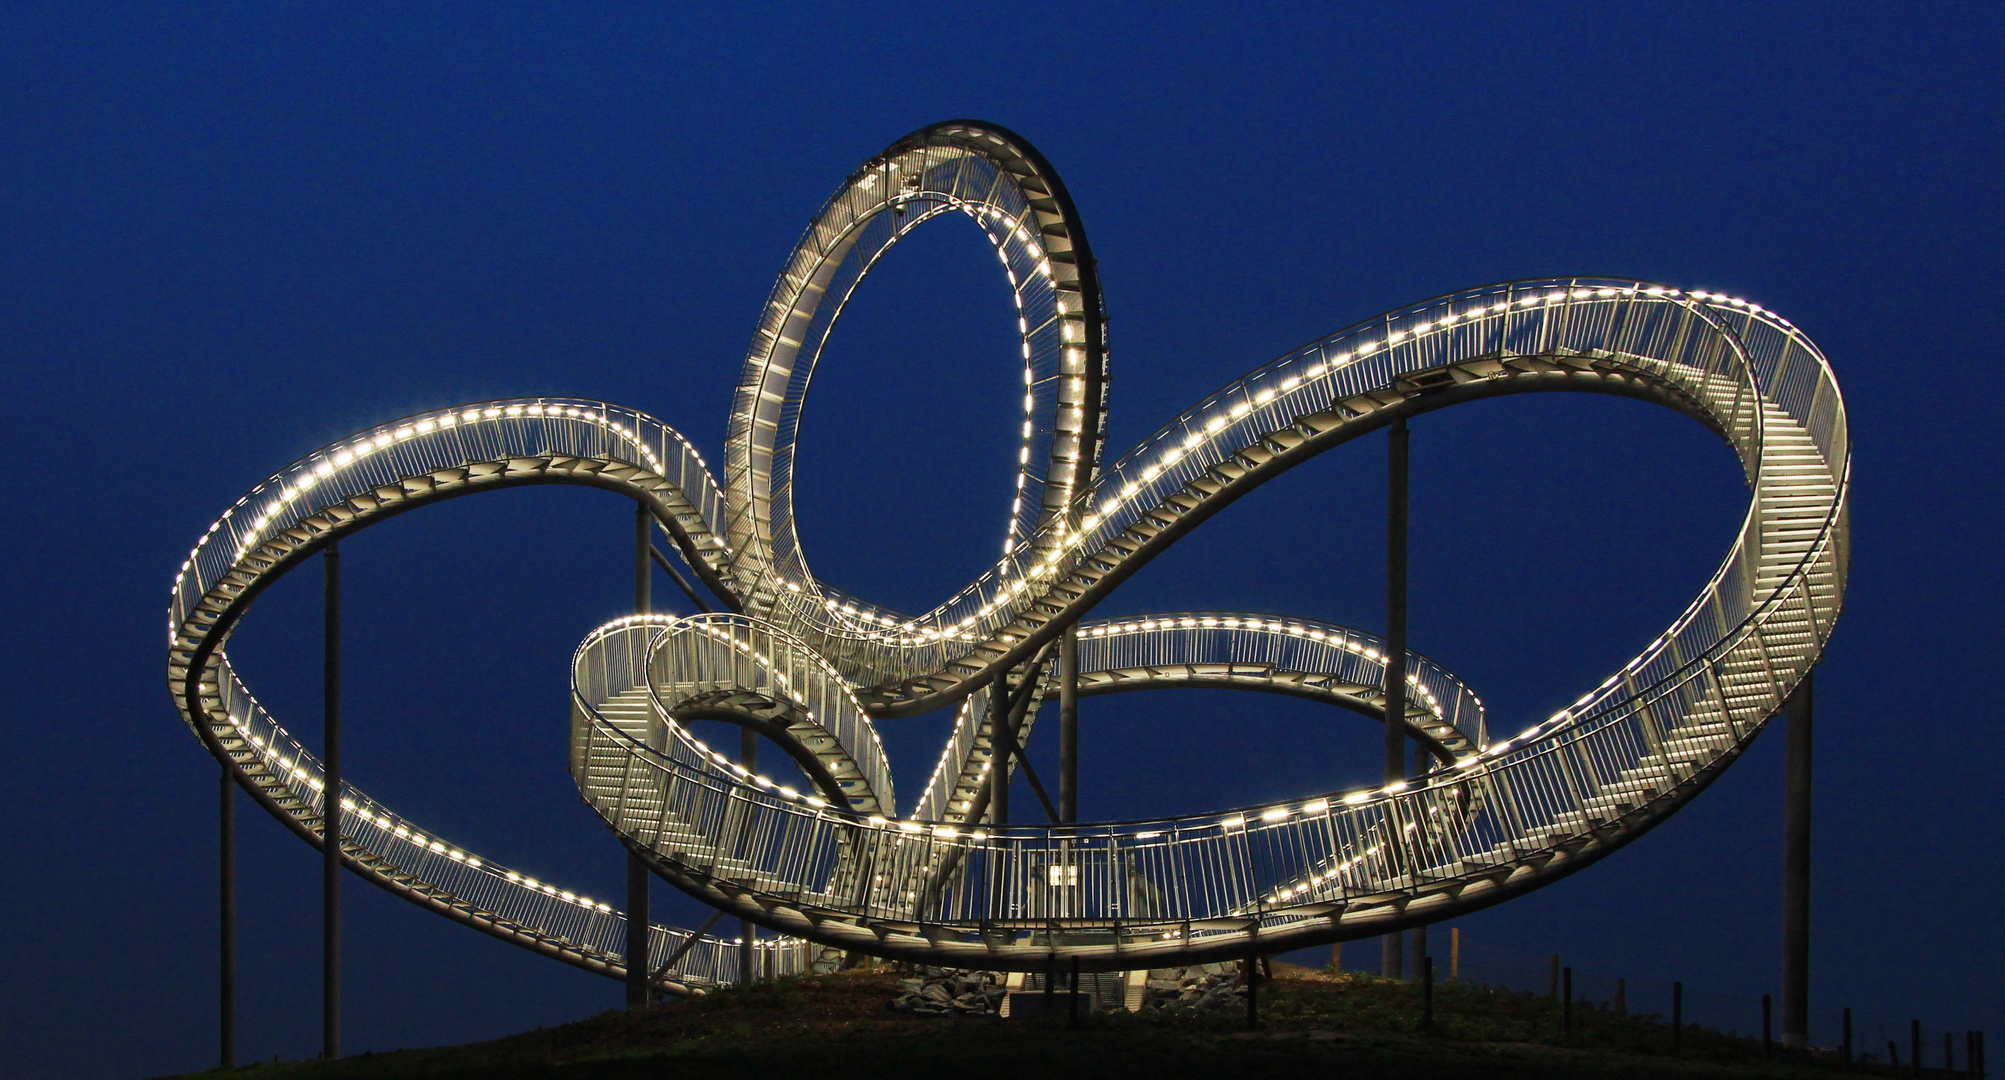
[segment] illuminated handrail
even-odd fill
[[[308,455],[251,491],[210,527],[180,569],[170,603],[169,683],[185,722],[239,775],[248,790],[298,833],[317,843],[321,834],[322,766],[257,703],[220,649],[255,592],[332,536],[440,497],[522,483],[560,482],[615,487],[648,500],[683,550],[704,565],[721,563],[726,551],[715,532],[723,501],[696,451],[673,430],[635,411],[578,399],[536,398],[488,402],[425,413],[373,429]],[[375,877],[401,895],[470,925],[597,972],[623,974],[624,916],[610,907],[516,872],[447,842],[344,783],[344,853],[352,869]],[[704,937],[656,980],[663,989],[678,993],[738,980],[739,948],[726,940]],[[666,957],[680,947],[690,932],[657,925],[651,929],[651,955]],[[766,945],[782,972],[806,970],[806,945]]]
[[[1122,823],[989,829],[859,817],[743,785],[722,766],[640,746],[584,708],[583,740],[622,745],[627,766],[613,789],[590,774],[579,777],[590,802],[625,832],[624,805],[645,805],[658,792],[690,832],[676,837],[691,859],[716,861],[730,838],[700,844],[707,822],[760,838],[727,873],[775,916],[775,909],[835,908],[864,920],[924,928],[914,934],[944,959],[985,949],[991,963],[1028,963],[1024,956],[997,955],[996,926],[1019,923],[1014,943],[1040,963],[1052,947],[1036,935],[1058,909],[1069,931],[1119,930],[1131,956],[1213,952],[1259,933],[1270,940],[1306,924],[1325,940],[1332,931],[1329,906],[1371,901],[1393,891],[1439,898],[1564,852],[1609,829],[1637,831],[1677,806],[1746,744],[1780,700],[1774,693],[1730,704],[1713,723],[1666,724],[1660,706],[1683,707],[1688,722],[1720,691],[1718,668],[1738,661],[1757,664],[1815,619],[1802,571],[1705,655],[1552,731],[1439,771],[1421,781],[1208,814]],[[1685,771],[1652,756],[1667,739],[1696,732],[1715,739],[1717,750]],[[961,868],[952,889],[934,890],[930,876],[950,850]],[[1628,797],[1595,816],[1595,799],[1609,792]],[[1076,867],[1058,886],[1039,868]],[[1821,544],[1806,565],[1828,565],[1831,545]],[[1382,840],[1389,833],[1403,838],[1393,851]]]
[[[1502,379],[1578,374],[1628,380],[1638,392],[1701,417],[1739,450],[1756,494],[1741,534],[1704,591],[1663,636],[1567,710],[1476,757],[1407,785],[1164,821],[997,831],[912,821],[857,820],[744,790],[728,776],[681,777],[673,755],[652,759],[621,783],[673,787],[688,822],[728,820],[710,801],[736,806],[736,824],[775,838],[771,851],[811,854],[798,868],[780,859],[735,868],[766,911],[828,907],[869,923],[889,952],[898,926],[922,927],[908,954],[945,957],[979,940],[990,963],[1012,962],[994,936],[997,925],[1061,918],[1068,931],[1121,925],[1129,948],[1190,958],[1327,917],[1329,911],[1390,893],[1442,895],[1440,884],[1496,881],[1499,868],[1539,878],[1544,866],[1640,828],[1682,802],[1737,753],[1813,663],[1842,598],[1846,458],[1842,404],[1823,357],[1788,323],[1745,302],[1633,283],[1575,282],[1482,290],[1372,324],[1393,343],[1425,339],[1430,330],[1403,329],[1402,319],[1510,330],[1519,321],[1523,349],[1494,348],[1494,333],[1380,371],[1381,384],[1342,387],[1271,419],[1265,432],[1233,428],[1283,399],[1296,355],[1219,394],[1185,420],[1175,462],[1145,466],[1147,450],[1124,457],[1095,488],[1116,500],[1081,523],[1117,563],[1142,546],[1113,547],[1167,500],[1257,445],[1278,457],[1272,435],[1333,414],[1336,425],[1370,421],[1374,410],[1430,391],[1401,383],[1411,372]],[[928,646],[956,652],[964,688],[984,677],[965,659],[991,635],[1024,628],[1007,620],[1039,594],[1026,585],[955,646],[882,632],[820,618],[828,605],[793,609],[845,665],[924,671]],[[1764,498],[1779,491],[1806,492],[1785,531],[1812,537],[1797,554],[1774,542]],[[964,710],[950,754],[967,754],[977,705]],[[1098,870],[1052,862],[1099,845]],[[802,925],[832,942],[844,934],[826,919]],[[1300,936],[1345,937],[1344,929],[1319,924]],[[1037,881],[1055,865],[1070,875],[1062,886]],[[730,904],[739,894],[727,889],[710,898]],[[1139,908],[1157,920],[1142,934]]]
[[[1403,377],[1489,356],[1588,357],[1634,365],[1638,374],[1682,395],[1731,439],[1751,472],[1763,424],[1754,383],[1801,355],[1794,381],[1829,384],[1828,369],[1805,337],[1773,314],[1729,298],[1613,279],[1568,279],[1500,285],[1447,297],[1362,324],[1298,350],[1208,397],[1104,472],[1079,507],[1079,530],[1054,520],[1047,528],[1066,537],[1028,540],[946,603],[922,616],[904,618],[846,597],[831,608],[825,586],[793,581],[778,589],[787,629],[820,646],[851,678],[865,685],[924,680],[965,664],[1049,595],[1081,563],[1102,558],[1124,559],[1114,545],[1132,541],[1131,528],[1238,456],[1310,418],[1338,414],[1358,398],[1390,389]],[[1842,406],[1831,383],[1825,391],[1823,424],[1842,426]],[[1823,446],[1835,433],[1813,431],[1827,455],[1842,446]]]
[[[318,838],[320,765],[254,701],[221,649],[251,600],[273,580],[346,532],[444,498],[522,484],[593,484],[641,500],[707,585],[741,614],[623,619],[588,636],[573,662],[572,767],[585,799],[661,873],[709,903],[821,945],[988,967],[1036,967],[1065,952],[1097,967],[1150,966],[1360,937],[1474,908],[1536,887],[1614,849],[1681,806],[1732,761],[1815,663],[1841,607],[1848,564],[1849,435],[1842,398],[1825,357],[1787,320],[1738,298],[1617,279],[1550,279],[1485,286],[1392,312],[1297,349],[1206,398],[1097,476],[1105,357],[1093,263],[1062,185],[1037,152],[1001,129],[960,121],[915,132],[854,174],[808,230],[771,297],[734,406],[722,486],[686,440],[643,413],[553,397],[493,402],[412,416],[313,453],[248,493],[206,532],[178,573],[169,607],[169,682],[185,721],[265,806],[303,837]],[[1632,660],[1558,714],[1494,744],[1476,696],[1438,666],[1417,658],[1409,718],[1450,760],[1413,780],[1216,813],[1121,823],[984,830],[950,802],[986,762],[983,685],[1034,656],[1170,542],[1253,487],[1393,419],[1479,397],[1530,390],[1579,390],[1630,395],[1674,407],[1717,431],[1738,454],[1753,494],[1741,531],[1697,598]],[[1027,386],[1020,480],[1003,559],[932,612],[910,617],[840,593],[809,573],[792,526],[791,453],[809,373],[845,304],[879,259],[919,222],[955,212],[974,218],[994,242],[1016,296]],[[432,910],[592,971],[619,973],[619,913],[451,846],[348,786],[343,853],[351,867]],[[1369,711],[1376,647],[1356,632],[1281,617],[1188,613],[1081,625],[1086,672],[1123,672],[1136,654],[1176,663],[1149,678],[1198,680],[1223,657],[1236,685],[1309,677],[1329,700]],[[899,819],[871,715],[901,715],[964,703],[920,810],[937,820]],[[797,791],[737,765],[689,734],[680,715],[764,722],[813,774],[814,790]],[[706,937],[658,981],[678,992],[737,978],[738,948]],[[805,970],[813,949],[790,940],[765,946],[780,972]],[[651,955],[664,956],[689,934],[655,927]]]
[[[1172,687],[1206,681],[1249,689],[1274,686],[1276,675],[1287,675],[1286,685],[1305,696],[1376,710],[1382,703],[1384,641],[1357,630],[1318,621],[1224,612],[1186,612],[1082,622],[1077,628],[1082,693],[1096,693],[1095,675],[1119,671],[1126,688]],[[1408,652],[1409,709],[1419,735],[1459,758],[1488,742],[1482,701],[1452,673],[1420,653]],[[912,816],[919,820],[964,824],[967,801],[955,802],[956,794],[983,783],[992,753],[987,729],[988,695],[975,694],[956,709],[955,728]],[[1033,707],[1024,716],[1018,738],[1027,742],[1039,712]],[[1056,657],[1046,663],[1046,684],[1057,678]]]

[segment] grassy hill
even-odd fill
[[[1668,1024],[1576,1004],[1572,1037],[1561,1037],[1558,1007],[1543,997],[1466,985],[1436,987],[1434,1031],[1420,1032],[1420,994],[1407,984],[1277,965],[1276,977],[1260,986],[1260,1029],[1248,1032],[1244,1010],[1090,1014],[1072,1031],[1059,1022],[971,1017],[919,1018],[885,1009],[898,992],[896,976],[876,971],[805,977],[678,1002],[637,1015],[611,1012],[567,1025],[470,1045],[363,1055],[332,1063],[304,1062],[247,1066],[230,1075],[251,1078],[494,1078],[737,1077],[791,1074],[821,1078],[983,1077],[1069,1075],[1200,1077],[1398,1075],[1404,1078],[1822,1076],[1841,1070],[1833,1057],[1780,1051],[1765,1061],[1759,1042],[1687,1027],[1681,1052],[1673,1056]],[[1870,1066],[1856,1069],[1871,1075],[1896,1071]]]

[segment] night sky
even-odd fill
[[[177,718],[165,686],[163,612],[174,570],[205,526],[259,480],[321,445],[413,411],[510,395],[582,395],[648,411],[720,461],[728,401],[762,301],[801,228],[853,167],[910,129],[975,116],[1021,132],[1060,170],[1084,217],[1106,288],[1113,367],[1110,460],[1209,392],[1297,345],[1397,306],[1487,282],[1556,274],[1614,274],[1750,297],[1804,327],[1834,362],[1854,432],[1854,559],[1847,606],[1818,679],[1812,1039],[1830,1042],[1841,1005],[1874,1019],[2004,1032],[1999,697],[2001,378],[2005,43],[1998,8],[1974,5],[1361,5],[1118,12],[1080,5],[758,6],[711,18],[641,7],[7,4],[0,12],[0,342],[8,420],[0,429],[0,596],[10,637],[0,809],[0,1071],[14,1077],[135,1077],[205,1067],[215,1058],[215,764]],[[600,490],[523,489],[442,504],[346,541],[346,771],[357,785],[457,844],[587,894],[619,896],[624,860],[567,775],[568,660],[581,637],[631,606],[632,505]],[[1747,505],[1733,454],[1690,420],[1630,400],[1534,394],[1434,412],[1413,422],[1413,645],[1471,682],[1501,738],[1567,705],[1667,627],[1723,557]],[[811,565],[843,589],[907,610],[933,606],[994,558],[1009,508],[1020,387],[1006,283],[976,228],[955,216],[915,233],[861,292],[818,370],[803,424],[799,516]],[[1471,970],[1534,971],[1555,951],[1585,976],[1626,977],[1639,1009],[1676,978],[1746,1032],[1779,982],[1780,725],[1687,810],[1611,858],[1540,893],[1459,921]],[[1215,608],[1316,618],[1383,631],[1384,438],[1334,451],[1233,506],[1115,593],[1101,615]],[[1127,695],[1084,705],[1084,818],[1199,812],[1362,783],[1376,771],[1376,725],[1293,700],[1210,691]],[[488,1038],[614,1008],[621,987],[420,912],[359,881],[348,886],[346,1045],[353,1052]],[[240,803],[241,1059],[309,1057],[319,1049],[319,857],[245,799]],[[319,745],[319,576],[310,567],[275,586],[246,618],[229,651],[262,701],[310,746]],[[907,800],[936,757],[945,714],[882,724]],[[689,926],[701,909],[660,884],[657,918]],[[1053,762],[1055,721],[1031,752]]]

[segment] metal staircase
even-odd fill
[[[702,900],[794,939],[762,945],[781,974],[804,970],[832,948],[959,967],[1036,972],[1062,957],[1093,971],[1161,969],[1379,934],[1504,901],[1589,865],[1674,813],[1735,759],[1816,663],[1842,606],[1848,561],[1849,437],[1843,402],[1825,357],[1787,319],[1740,299],[1618,279],[1550,279],[1485,286],[1394,311],[1303,346],[1212,394],[1105,469],[1097,469],[1104,421],[1098,287],[1075,215],[1047,163],[1008,132],[960,121],[918,132],[851,177],[806,233],[770,301],[734,407],[723,483],[683,437],[641,412],[574,398],[484,402],[407,417],[309,454],[250,491],[204,532],[175,578],[167,620],[169,689],[188,726],[268,810],[310,843],[320,844],[321,766],[240,683],[223,648],[260,591],[332,541],[385,519],[450,498],[523,485],[585,484],[636,499],[730,613],[621,619],[590,634],[574,658],[571,765],[584,798],[655,871]],[[1382,645],[1365,634],[1295,617],[1204,612],[1093,620],[1094,609],[1164,549],[1256,487],[1397,419],[1480,399],[1524,392],[1586,392],[1638,398],[1680,411],[1719,435],[1741,459],[1753,494],[1741,534],[1697,597],[1661,635],[1565,710],[1498,741],[1476,695],[1438,665],[1416,655],[1406,724],[1436,749],[1435,768],[1397,784],[1155,821],[987,828],[968,805],[994,760],[984,691],[998,672],[1048,681],[1036,658],[1068,627],[1080,633],[1084,693],[1201,685],[1290,694],[1372,715],[1384,703]],[[837,591],[809,572],[791,521],[792,443],[815,359],[846,298],[912,223],[943,213],[965,213],[989,233],[1014,288],[1025,354],[1025,442],[1003,558],[932,611],[904,615]],[[426,909],[584,969],[622,977],[624,918],[609,906],[475,856],[345,785],[342,854],[350,868]],[[915,812],[901,817],[874,721],[955,706],[958,718]],[[656,984],[678,994],[738,979],[736,945],[654,926],[649,963],[678,956]],[[741,768],[688,733],[697,718],[742,722],[783,746],[811,779],[802,791]]]

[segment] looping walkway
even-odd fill
[[[186,722],[261,804],[309,842],[321,843],[322,768],[240,683],[223,646],[260,591],[334,539],[446,498],[535,483],[598,486],[640,501],[699,578],[735,613],[622,619],[591,633],[574,657],[571,766],[585,800],[660,874],[710,904],[791,936],[761,943],[778,974],[806,969],[815,945],[967,967],[1032,969],[1074,955],[1089,969],[1166,966],[1369,936],[1470,911],[1541,886],[1599,859],[1676,811],[1733,761],[1816,663],[1842,604],[1847,564],[1848,435],[1841,394],[1817,347],[1782,317],[1739,299],[1617,279],[1551,279],[1486,286],[1394,311],[1302,347],[1216,392],[1105,469],[1098,468],[1106,364],[1098,280],[1077,214],[1048,162],[1006,130],[958,121],[909,135],[849,178],[803,236],[769,302],[734,405],[721,480],[682,436],[642,413],[592,401],[540,398],[481,403],[407,417],[310,454],[255,488],[208,528],[177,575],[169,610],[169,686]],[[1356,631],[1291,616],[1194,612],[1089,622],[1088,613],[1149,560],[1254,487],[1396,419],[1500,394],[1609,393],[1658,403],[1698,420],[1739,453],[1752,495],[1743,527],[1705,587],[1663,633],[1567,709],[1503,741],[1491,741],[1480,699],[1439,664],[1410,656],[1407,726],[1433,753],[1429,772],[1388,786],[1148,822],[985,828],[976,796],[994,765],[985,692],[999,672],[1041,695],[1059,633],[1078,627],[1082,695],[1203,685],[1288,694],[1383,718],[1383,643]],[[923,221],[955,212],[973,219],[993,241],[1017,297],[1026,389],[1021,472],[997,564],[927,613],[908,616],[838,592],[810,574],[791,517],[792,453],[812,367],[850,295],[896,242]],[[341,847],[349,868],[410,901],[524,947],[612,976],[624,974],[622,913],[464,850],[344,784]],[[902,817],[874,722],[953,706],[955,719],[931,781]],[[654,926],[649,952],[669,993],[738,979],[736,945]],[[810,782],[800,791],[734,765],[685,726],[717,718],[749,726],[783,747]]]

